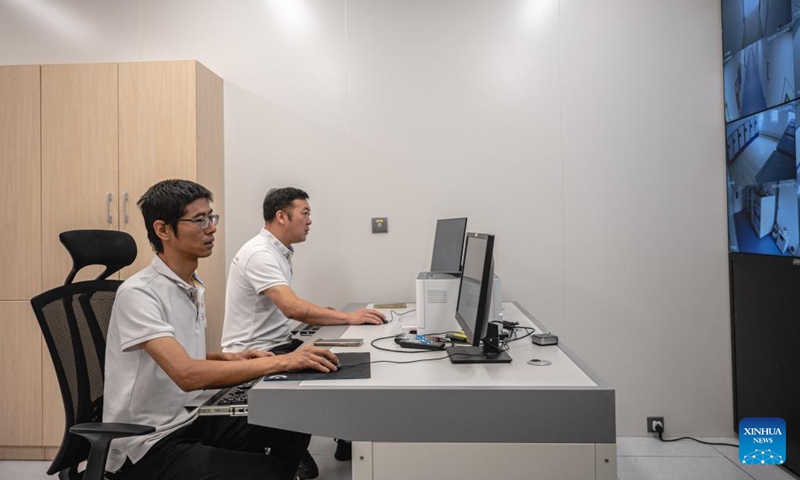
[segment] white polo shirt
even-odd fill
[[[103,421],[150,425],[156,427],[156,431],[148,435],[113,440],[106,470],[115,471],[121,467],[127,455],[136,464],[159,439],[179,428],[189,424],[197,418],[196,412],[190,413],[183,407],[201,392],[183,392],[145,351],[142,343],[161,337],[174,337],[193,359],[206,359],[204,330],[206,326],[203,285],[195,275],[196,288],[180,279],[157,255],[150,265],[125,281],[118,290],[112,311],[107,338],[106,355]]]
[[[291,341],[290,321],[271,300],[261,292],[278,285],[291,285],[292,277],[291,261],[293,250],[285,246],[269,231],[262,228],[260,233],[244,244],[232,260],[228,276],[226,291],[226,308],[221,343],[224,352],[236,352],[249,349],[268,350]]]

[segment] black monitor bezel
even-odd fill
[[[463,260],[464,258],[468,218],[466,217],[456,217],[454,218],[438,219],[435,231],[431,260],[431,265],[430,272],[445,273],[457,273],[463,271]],[[463,219],[463,225],[460,246],[458,265],[458,270],[436,270],[434,263],[434,256],[436,252],[436,243],[439,233],[439,225],[443,222],[449,222],[458,221]]]
[[[456,320],[472,346],[479,346],[483,336],[485,335],[488,323],[489,305],[491,300],[493,273],[493,257],[494,235],[474,232],[468,232],[466,235],[464,249],[464,263],[466,260],[466,252],[471,238],[482,239],[486,241],[486,249],[484,260],[478,304],[475,323],[473,327],[467,320],[463,318],[459,311],[461,303],[461,296],[464,279],[463,270],[464,265],[462,262],[462,273],[459,284],[459,291],[457,299],[456,312]]]

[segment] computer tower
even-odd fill
[[[456,273],[426,272],[421,272],[416,279],[416,290],[417,328],[420,333],[437,333],[461,330],[456,320],[456,314],[460,283],[460,274]],[[489,309],[489,321],[503,320],[502,308],[502,284],[499,275],[493,274],[492,294]]]
[[[416,279],[416,315],[417,321],[416,326],[420,333],[435,333],[460,330],[455,318],[460,282],[460,273],[421,272]]]

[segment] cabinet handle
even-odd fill
[[[113,218],[112,219],[111,209],[111,205],[113,197],[112,193],[108,193],[106,197],[107,205],[107,223],[112,224]]]
[[[124,192],[123,195],[123,220],[125,224],[129,223],[129,217],[127,209],[128,204],[129,194],[128,192]]]

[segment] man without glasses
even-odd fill
[[[233,353],[254,349],[269,351],[279,354],[293,351],[303,342],[292,338],[290,318],[312,325],[337,325],[382,324],[386,316],[374,309],[363,309],[348,313],[320,306],[298,297],[291,286],[293,277],[292,262],[294,252],[293,245],[306,241],[312,222],[308,193],[300,189],[287,187],[272,189],[267,193],[263,202],[264,226],[257,235],[243,245],[233,258],[229,272],[226,291],[226,310],[222,338],[223,351]],[[308,478],[314,478],[316,472],[311,456],[305,455],[302,463],[311,467],[300,471]],[[339,442],[336,458],[349,459],[346,450],[350,443]]]

